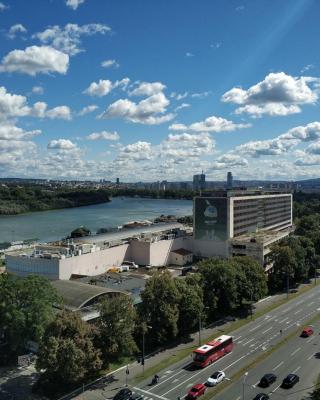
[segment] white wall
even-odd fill
[[[130,260],[135,262],[136,264],[144,266],[145,265],[149,265],[150,263],[150,242],[145,242],[136,240],[132,240],[130,244]]]
[[[186,238],[178,238],[170,240],[162,240],[158,242],[151,243],[150,254],[150,265],[155,266],[161,266],[166,265],[170,263],[170,255],[171,251],[176,249],[183,248],[189,250],[190,245],[190,241]]]

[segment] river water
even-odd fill
[[[22,240],[36,238],[42,241],[49,241],[63,238],[67,235],[74,229],[82,225],[88,227],[93,233],[100,228],[105,228],[116,227],[132,220],[142,220],[146,219],[151,220],[162,214],[182,216],[192,214],[192,200],[184,200],[151,199],[133,198],[125,198],[115,197],[111,202],[82,207],[40,212],[11,216],[0,216],[0,242]]]

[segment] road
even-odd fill
[[[208,377],[216,370],[224,370],[228,380],[234,374],[272,346],[278,343],[293,332],[299,327],[303,327],[306,322],[320,313],[320,287],[316,287],[279,307],[264,316],[260,317],[239,329],[233,332],[235,346],[232,352],[214,363],[214,364],[203,369],[194,369],[191,363],[191,356],[163,371],[159,371],[160,382],[154,386],[150,386],[150,380],[133,387],[133,391],[142,394],[145,400],[177,400],[178,397],[183,398],[193,384],[205,382]],[[302,348],[292,355],[292,361],[299,362],[300,358],[303,353]],[[239,393],[234,397],[221,397],[221,398],[230,400],[239,398]],[[282,374],[282,368],[287,368],[287,364],[283,364],[277,368]],[[231,386],[235,391],[239,391],[239,383]],[[317,325],[315,338],[320,331],[319,324]],[[257,381],[261,374],[260,370],[256,379]],[[300,348],[307,343],[301,342]],[[310,364],[315,361],[311,357]]]

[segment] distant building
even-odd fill
[[[119,185],[120,181],[120,179],[118,178],[116,178],[116,184]]]
[[[193,190],[199,191],[200,190],[204,190],[206,187],[205,175],[203,172],[200,174],[194,175],[193,178]]]
[[[227,175],[227,188],[230,189],[233,187],[233,177],[232,172],[228,172]]]

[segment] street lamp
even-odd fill
[[[142,358],[141,362],[143,369],[143,375],[144,377],[144,372],[145,354],[145,334],[147,333],[148,329],[150,329],[153,327],[148,325],[144,322],[142,324]]]
[[[242,386],[242,390],[243,388],[242,393],[242,400],[245,400],[245,385],[246,379],[248,375],[248,372],[245,372],[243,379]]]
[[[199,346],[201,346],[201,338],[202,322],[202,315],[204,310],[209,309],[209,307],[207,306],[202,306],[204,307],[200,308],[199,315],[199,336],[198,334],[199,338]]]

